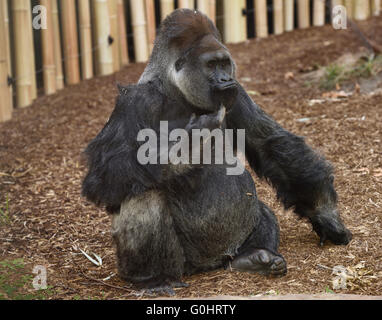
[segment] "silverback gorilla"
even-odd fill
[[[336,209],[337,197],[333,185],[332,165],[306,145],[303,139],[285,130],[253,102],[235,78],[235,64],[228,50],[222,43],[218,30],[206,16],[197,11],[182,9],[173,12],[161,25],[150,60],[138,84],[120,88],[115,109],[104,128],[86,149],[89,171],[83,183],[83,195],[96,204],[103,206],[113,215],[112,234],[116,245],[119,273],[122,278],[145,287],[169,292],[179,284],[183,275],[210,270],[229,265],[236,270],[281,276],[286,273],[286,262],[278,252],[279,242],[279,227],[273,211],[257,198],[254,182],[247,171],[240,175],[230,176],[226,174],[226,164],[195,165],[191,164],[140,164],[137,159],[137,150],[143,144],[137,140],[138,131],[148,127],[159,133],[160,121],[168,121],[169,128],[183,128],[189,133],[192,129],[213,128],[245,129],[245,155],[251,167],[260,178],[264,178],[276,189],[278,197],[286,208],[293,208],[297,215],[307,218],[323,244],[326,239],[336,244],[347,244],[351,239],[351,233],[345,228]]]

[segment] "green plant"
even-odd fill
[[[326,287],[325,290],[326,293],[334,294],[334,291],[332,290],[328,287]]]
[[[47,289],[30,292],[30,290],[32,285],[33,275],[28,273],[25,267],[23,259],[15,259],[13,260],[8,260],[0,261],[0,300],[41,300],[45,299],[52,294],[52,287],[48,287]]]
[[[322,80],[321,79],[320,87],[324,89],[331,89],[335,87],[337,83],[341,82],[342,79],[344,74],[344,67],[340,66],[336,64],[328,65],[325,69],[325,74]]]
[[[362,58],[357,61],[357,63],[350,66],[343,66],[336,64],[332,64],[326,67],[325,70],[324,75],[321,79],[320,84],[320,88],[328,90],[334,89],[336,85],[352,79],[361,78],[367,78],[375,75],[382,71],[382,55],[372,58]]]
[[[374,58],[360,59],[359,63],[354,67],[354,69],[350,71],[350,75],[353,77],[361,77],[366,78],[377,74],[382,71],[382,55],[381,55]]]

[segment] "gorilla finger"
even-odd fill
[[[218,120],[221,125],[225,117],[226,113],[226,109],[223,105],[218,112],[217,117]]]

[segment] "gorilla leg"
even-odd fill
[[[238,254],[231,263],[231,267],[234,269],[250,272],[255,272],[263,274],[282,275],[286,274],[287,269],[285,259],[278,253],[279,241],[279,228],[278,223],[274,214],[270,208],[260,201],[259,203],[258,221],[251,235],[247,239],[241,247]]]
[[[178,285],[183,273],[183,267],[184,261],[183,250],[179,242],[173,226],[172,218],[166,205],[165,198],[157,191],[151,191],[143,194],[130,200],[126,200],[121,206],[121,210],[119,215],[113,215],[112,232],[117,249],[118,268],[121,278],[139,285],[140,286],[163,292],[172,293],[172,287]]]

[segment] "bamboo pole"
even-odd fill
[[[54,34],[54,45],[55,55],[56,77],[56,90],[60,90],[64,88],[64,81],[62,61],[61,42],[61,38],[59,20],[59,14],[58,9],[57,0],[52,0],[52,14]]]
[[[11,47],[10,38],[9,17],[8,10],[8,1],[6,0],[0,0],[3,7],[4,22],[5,32],[5,39],[4,43],[6,48],[7,55],[8,73],[9,76],[12,76],[11,52],[10,47]],[[13,92],[12,85],[9,86],[10,96],[10,98],[11,108],[13,104],[12,102]]]
[[[365,20],[369,17],[370,11],[370,4],[368,0],[355,0],[354,17],[357,20]]]
[[[25,107],[31,104],[32,100],[32,92],[31,88],[32,84],[32,72],[30,54],[30,41],[31,33],[27,32],[29,20],[27,16],[31,14],[31,9],[29,0],[13,0],[12,3],[13,28],[14,38],[14,50],[15,54],[14,59],[16,86],[16,102],[18,107]]]
[[[173,11],[174,11],[174,0],[160,0],[161,19],[162,22],[167,16],[168,15]]]
[[[268,28],[267,7],[266,0],[256,0],[255,3],[255,10],[256,30],[256,36],[260,38],[269,36],[268,35]]]
[[[90,4],[89,0],[78,0],[79,17],[80,31],[80,43],[81,59],[81,63],[82,79],[89,79],[93,77],[93,65],[92,42],[92,35],[91,30],[92,28],[91,23]]]
[[[300,29],[307,28],[310,26],[310,5],[309,0],[298,0],[298,25]]]
[[[11,77],[12,74],[12,68],[11,59],[10,46],[11,48],[10,39],[10,29],[9,24],[8,5],[8,1],[6,0],[0,0],[2,6],[4,18],[5,37],[5,41],[4,42],[7,54],[8,68],[8,72]]]
[[[111,46],[109,44],[108,40],[110,32],[110,24],[108,8],[107,0],[93,0],[94,5],[95,21],[95,30],[97,51],[97,70],[100,75],[108,75],[113,73],[113,55]]]
[[[52,12],[52,0],[40,0],[40,4],[46,8],[46,15],[47,29],[41,29],[42,61],[43,59],[43,73],[44,91],[47,96],[56,92],[56,68],[55,64],[54,41],[54,34]]]
[[[216,24],[216,0],[209,0],[209,10],[210,14],[209,16],[213,23]]]
[[[197,10],[203,13],[208,16],[209,16],[210,13],[209,0],[198,0],[197,3]]]
[[[347,17],[349,18],[353,18],[354,14],[354,0],[344,0],[344,4],[346,8],[347,13]]]
[[[331,7],[334,8],[336,6],[340,5],[344,5],[343,0],[331,0]]]
[[[31,80],[31,85],[30,87],[32,100],[36,99],[37,97],[36,71],[35,60],[34,39],[33,33],[32,16],[31,12],[32,10],[31,5],[31,1],[25,0],[23,1],[28,1],[28,10],[29,14],[27,16],[27,22],[28,20],[27,28],[23,31],[28,33],[28,45],[29,61]]]
[[[118,29],[119,31],[118,24],[118,16],[117,11],[118,7],[117,4],[117,0],[108,0],[109,15],[110,23],[110,36],[112,37],[113,41],[111,45],[113,57],[113,69],[115,72],[120,70],[120,55],[119,38]]]
[[[178,0],[178,6],[179,8],[183,8],[194,9],[194,0]]]
[[[282,34],[284,30],[284,24],[283,17],[284,19],[283,8],[283,0],[273,0],[273,5],[274,25],[274,34]]]
[[[197,3],[197,9],[205,14],[212,20],[215,25],[216,21],[216,0],[198,0]]]
[[[285,31],[292,31],[294,28],[294,0],[284,0],[284,23],[285,21],[284,27]]]
[[[313,19],[313,25],[316,26],[323,26],[325,23],[325,0],[314,0],[314,4]]]
[[[69,85],[78,83],[80,82],[79,59],[79,54],[77,36],[77,28],[76,13],[75,0],[65,0],[61,2],[61,11],[62,19],[61,19],[63,30],[63,38],[65,74],[66,81]]]
[[[372,6],[369,0],[367,0],[366,2],[365,0],[364,6],[365,6],[364,10],[366,13],[366,19],[370,17],[371,15],[371,10]]]
[[[128,51],[128,47],[126,29],[126,21],[125,12],[124,1],[122,0],[118,0],[118,23],[119,27],[120,49],[120,60],[121,66],[126,66],[129,62]]]
[[[211,12],[210,1],[208,0],[198,0],[197,3],[197,8],[198,10],[206,15],[211,18]]]
[[[381,7],[381,0],[372,0],[372,13],[374,16],[378,16],[380,15]]]
[[[0,98],[1,96],[0,105],[0,122],[6,121],[11,119],[12,113],[12,96],[10,91],[8,87],[8,83],[9,67],[10,62],[8,59],[8,51],[6,45],[1,45],[0,48]],[[6,13],[5,11],[6,7],[1,2],[0,7],[0,43],[2,44],[6,43],[7,36]]]
[[[238,43],[247,40],[246,27],[246,20],[242,13],[245,6],[245,0],[234,1],[228,0],[224,0],[223,7],[224,5],[224,41],[227,43]]]
[[[150,53],[151,53],[153,48],[156,35],[155,13],[155,7],[154,0],[145,0],[145,4],[147,21],[148,40],[148,44]]]
[[[245,13],[247,7],[246,0],[237,0],[239,8],[240,13],[238,16],[240,24],[240,42],[243,42],[247,40],[248,39],[247,30],[247,16]]]
[[[132,23],[134,38],[134,46],[136,62],[146,62],[148,59],[149,51],[148,44],[147,29],[146,31],[147,24],[145,16],[145,8],[143,0],[130,0],[132,15]]]

